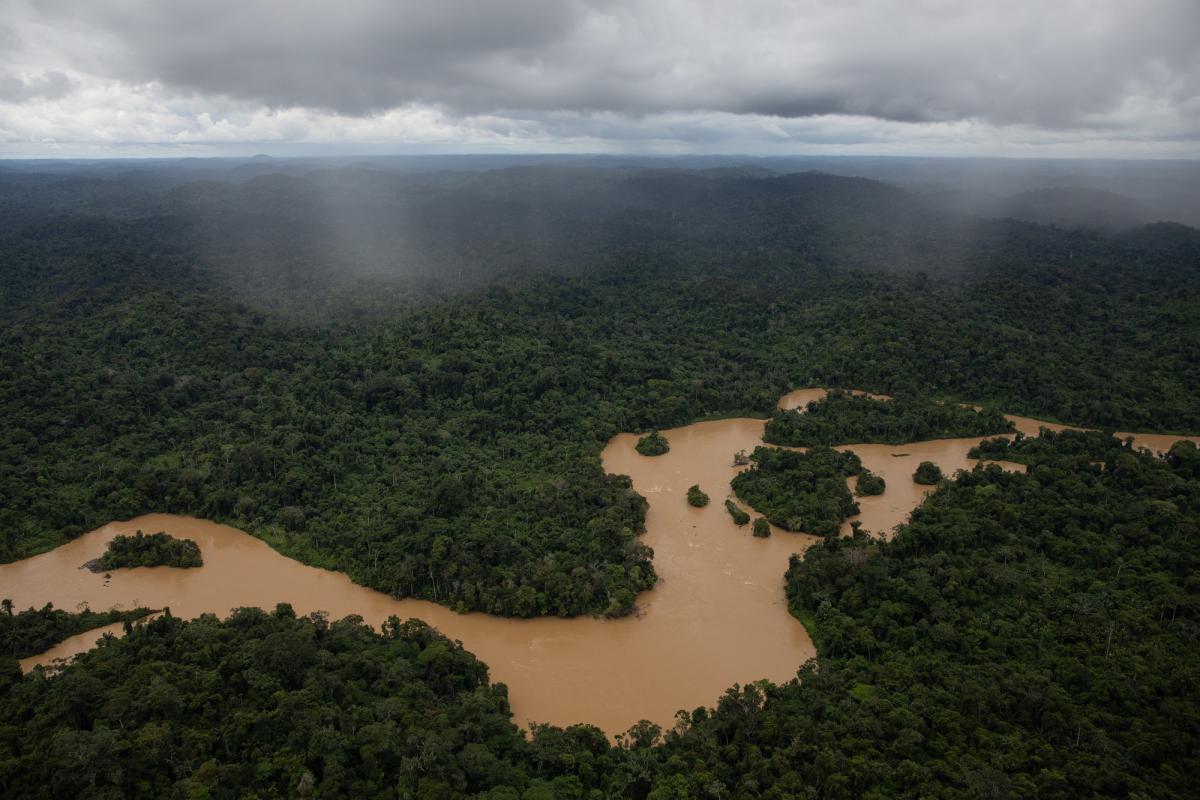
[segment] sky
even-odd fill
[[[1200,158],[1200,0],[337,0],[0,0],[0,157],[35,157],[488,152],[795,155],[800,154]]]

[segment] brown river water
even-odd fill
[[[765,678],[778,683],[789,679],[816,652],[804,627],[787,612],[782,580],[790,554],[804,551],[816,538],[774,529],[770,539],[756,539],[732,522],[722,501],[731,495],[733,453],[760,445],[764,420],[727,418],[664,431],[672,449],[653,459],[636,454],[634,434],[617,435],[601,454],[607,472],[631,475],[634,489],[650,501],[644,542],[652,547],[660,584],[638,597],[640,615],[619,620],[546,618],[521,620],[455,612],[424,600],[398,600],[351,582],[345,575],[300,564],[238,529],[193,518],[154,514],[106,525],[52,551],[0,567],[0,596],[11,598],[18,609],[52,602],[58,608],[169,607],[174,615],[190,618],[208,612],[225,615],[234,607],[291,603],[299,614],[326,610],[332,620],[355,613],[376,627],[390,615],[421,618],[487,662],[492,679],[507,683],[516,722],[591,723],[614,735],[644,718],[669,728],[677,710],[713,704],[729,686]],[[888,481],[884,495],[858,499],[863,512],[857,518],[867,530],[887,534],[932,490],[912,483],[911,474],[921,460],[935,461],[948,474],[973,465],[966,455],[978,438],[937,440],[903,445],[850,445],[867,467]],[[141,568],[114,571],[109,579],[79,567],[102,553],[109,538],[138,529],[194,539],[202,550],[205,565],[199,569]],[[24,670],[89,649],[105,630],[120,635],[120,624],[70,638],[50,651],[22,662]],[[784,396],[780,406],[792,409],[824,395],[824,389],[807,389]],[[686,504],[686,488],[698,483],[713,499],[705,509]],[[1163,451],[1178,437],[1137,434],[1137,445]],[[1061,427],[1013,416],[1021,430],[1035,435],[1039,426]]]

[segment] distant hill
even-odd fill
[[[711,177],[729,177],[762,178],[771,177],[781,174],[777,171],[763,166],[752,164],[734,166],[714,167],[700,170],[701,174]]]
[[[155,256],[147,266],[115,253],[110,275],[133,271],[195,275],[200,282],[220,284],[257,306],[295,307],[324,292],[370,285],[416,298],[469,289],[534,272],[579,275],[605,270],[642,270],[707,278],[775,274],[791,270],[842,269],[960,276],[1003,261],[1030,263],[1081,251],[1076,228],[1108,233],[1132,228],[1148,217],[1135,201],[1107,191],[1065,187],[1027,191],[1006,197],[962,190],[923,193],[868,178],[809,171],[776,173],[777,163],[719,163],[690,168],[667,158],[648,167],[626,162],[508,163],[497,169],[425,171],[382,169],[380,163],[254,159],[212,163],[185,161],[82,164],[75,173],[62,164],[28,165],[0,177],[0,235],[15,236],[22,247],[51,235],[121,248],[134,243]],[[28,287],[34,293],[54,290],[43,279]]]
[[[1060,186],[1022,192],[1008,196],[958,189],[931,193],[925,196],[932,204],[949,211],[993,219],[1017,219],[1041,224],[1109,230],[1123,230],[1154,221],[1154,215],[1144,205],[1129,197],[1110,191],[1080,187]]]
[[[1096,227],[1117,229],[1133,227],[1152,221],[1148,211],[1138,202],[1128,197],[1112,192],[1102,190],[1072,187],[1057,187],[1021,193],[1008,200],[1009,216],[1039,223],[1066,226]]]

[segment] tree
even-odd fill
[[[859,475],[855,489],[855,494],[859,496],[876,496],[884,493],[886,486],[885,480],[881,477],[867,470],[865,470]]]
[[[667,453],[670,449],[668,440],[664,437],[656,430],[639,439],[635,447],[636,451],[642,455],[647,456],[657,456]]]
[[[725,507],[736,525],[740,526],[745,525],[750,522],[750,515],[743,510],[735,503],[729,499],[725,499]]]
[[[768,422],[764,431],[764,441],[774,444],[796,446],[832,445],[842,443],[882,443],[897,444],[928,439],[974,437],[1015,431],[1014,424],[996,409],[978,410],[970,406],[941,402],[931,397],[907,396],[884,400],[832,389],[825,398],[809,402],[805,408],[777,412]]]
[[[753,535],[758,538],[768,538],[771,534],[770,524],[765,517],[759,517],[754,520],[753,527]]]
[[[700,508],[708,505],[710,499],[708,495],[702,491],[698,485],[693,485],[687,489],[687,500],[688,504],[694,507]]]
[[[791,531],[802,531],[816,535],[837,536],[844,519],[860,512],[848,487],[846,478],[862,471],[861,460],[852,451],[840,451],[825,447],[814,447],[802,452],[770,447],[757,447],[751,455],[752,467],[734,476],[732,486],[739,499],[763,514],[772,524]]]
[[[179,539],[164,532],[159,532],[147,535],[138,529],[133,536],[119,535],[109,541],[105,552],[100,558],[86,564],[93,572],[102,572],[122,568],[145,566],[167,566],[179,568],[190,568],[203,566],[202,554],[196,542],[190,539]]]
[[[923,485],[935,485],[941,481],[944,477],[942,471],[938,465],[929,461],[923,461],[918,466],[913,475],[913,479],[915,483]]]

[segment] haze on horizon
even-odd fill
[[[6,0],[0,19],[0,157],[498,152],[794,155],[799,154],[1196,158],[1200,154],[1200,5],[1193,0],[964,2],[879,0],[852,4],[774,0],[667,0],[651,4],[620,0],[519,0],[515,2],[346,0],[334,9],[313,0],[218,0],[192,5],[130,0]]]

